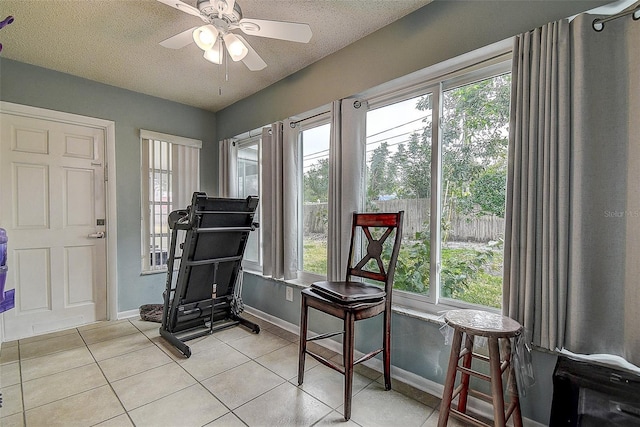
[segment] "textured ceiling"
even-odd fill
[[[207,62],[202,56],[202,51],[193,43],[177,51],[161,47],[158,43],[186,29],[202,24],[202,20],[154,0],[0,0],[0,20],[11,14],[16,20],[0,32],[0,41],[3,45],[2,57],[55,70],[107,84],[209,110],[214,112],[256,92],[367,35],[428,3],[426,0],[238,0],[245,18],[252,18],[309,23],[314,34],[309,44],[305,44],[245,35],[246,39],[268,65],[264,70],[251,72],[243,63],[228,62],[229,81],[225,81],[224,68]],[[195,7],[196,0],[184,0]]]

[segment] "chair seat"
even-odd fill
[[[332,300],[347,304],[358,302],[377,302],[383,300],[386,295],[385,290],[380,287],[360,282],[350,281],[323,281],[321,282],[316,282],[311,285],[311,289],[317,293]]]

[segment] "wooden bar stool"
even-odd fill
[[[446,426],[450,415],[477,426],[488,426],[490,425],[467,414],[467,399],[470,395],[492,403],[494,423],[496,427],[503,427],[512,414],[514,427],[522,427],[522,422],[516,380],[511,364],[511,339],[517,337],[522,332],[522,326],[514,320],[498,314],[477,310],[451,310],[445,314],[445,321],[454,331],[450,357],[445,382],[438,423],[439,427]],[[470,375],[491,383],[491,394],[482,393],[469,387]],[[487,337],[489,357],[472,352],[475,336]],[[471,365],[473,358],[488,362],[490,375],[472,370]],[[502,375],[507,370],[508,386],[507,392],[510,396],[509,407],[505,410]],[[454,389],[457,372],[461,372],[459,385]],[[500,339],[505,346],[503,359],[500,354]],[[453,408],[452,401],[458,396],[457,406]],[[464,348],[462,345],[464,337]]]

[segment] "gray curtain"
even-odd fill
[[[263,239],[263,274],[278,279],[295,279],[297,272],[297,246],[296,242],[297,228],[297,205],[292,197],[285,197],[285,195],[297,194],[297,153],[297,131],[291,128],[289,120],[282,122],[278,122],[264,129],[262,133],[262,222],[261,226]]]
[[[522,323],[535,345],[551,349],[561,346],[564,338],[564,318],[566,311],[568,265],[569,217],[570,134],[569,127],[570,108],[569,89],[569,23],[560,20],[516,37],[513,55],[511,115],[509,142],[509,168],[507,185],[503,309],[511,317]]]
[[[638,287],[640,275],[640,188],[636,183],[640,174],[640,131],[637,119],[640,103],[639,45],[640,25],[628,17],[609,22],[600,34],[590,27],[595,16],[580,15],[573,22],[559,21],[518,36],[514,44],[512,100],[505,242],[505,263],[503,311],[524,325],[534,344],[552,350],[564,348],[577,353],[605,353],[621,356],[633,363],[640,364],[639,314],[640,298]]]
[[[219,184],[218,193],[219,197],[229,198],[230,197],[237,197],[237,148],[235,142],[230,139],[225,139],[219,142]]]
[[[330,176],[328,198],[329,202],[328,223],[328,246],[327,251],[328,261],[327,274],[328,280],[344,280],[346,273],[351,233],[352,213],[363,209],[364,187],[366,172],[366,140],[365,127],[367,107],[366,101],[350,98],[332,102],[331,114],[331,129],[329,159]]]
[[[572,138],[571,213],[571,244],[565,348],[576,353],[607,353],[617,355],[636,365],[640,365],[640,124],[640,24],[627,16],[608,22],[602,32],[595,32],[590,27],[595,16],[581,15],[572,22]]]

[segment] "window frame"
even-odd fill
[[[511,72],[511,47],[502,42],[473,53],[471,58],[466,57],[447,61],[447,64],[439,64],[431,75],[424,75],[419,78],[413,77],[411,83],[386,85],[376,93],[372,91],[367,92],[367,99],[370,111],[430,93],[432,97],[433,110],[431,176],[430,239],[431,243],[430,264],[436,268],[430,268],[430,283],[438,285],[430,288],[429,295],[422,295],[396,289],[393,290],[394,304],[424,312],[435,314],[444,310],[459,308],[472,308],[498,312],[500,309],[465,302],[441,296],[441,228],[442,208],[441,204],[442,190],[442,122],[443,93],[448,90],[488,78]]]
[[[326,280],[327,276],[303,270],[304,254],[304,163],[303,134],[304,132],[327,124],[331,127],[331,111],[324,111],[319,113],[309,113],[296,121],[296,126],[299,126],[297,141],[297,150],[298,164],[299,168],[297,172],[298,189],[297,200],[298,221],[297,228],[297,247],[298,259],[297,280],[306,283],[312,283],[316,281]],[[327,157],[331,154],[331,143],[329,140],[329,149]],[[331,203],[329,199],[327,203],[328,210]]]

